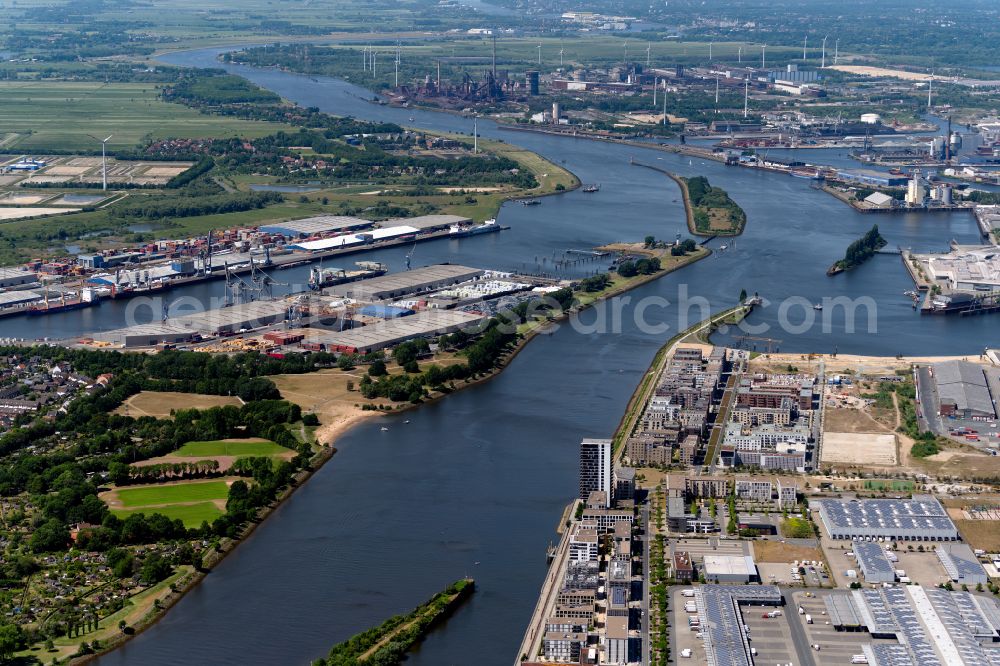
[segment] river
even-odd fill
[[[412,412],[355,428],[338,442],[339,453],[156,625],[98,664],[302,664],[321,655],[336,642],[417,604],[464,574],[477,578],[478,592],[445,626],[433,632],[408,662],[418,666],[464,663],[470,659],[499,664],[513,659],[545,573],[545,551],[563,507],[576,492],[576,452],[579,438],[611,436],[632,392],[657,349],[680,323],[677,305],[650,308],[648,320],[670,324],[670,332],[642,332],[627,305],[619,331],[599,329],[584,334],[567,324],[531,343],[497,378]],[[775,304],[759,309],[748,322],[773,327],[756,335],[780,339],[782,351],[833,351],[875,354],[971,354],[994,342],[995,319],[919,317],[901,293],[913,287],[897,255],[878,256],[853,272],[829,279],[824,272],[849,243],[877,221],[891,245],[944,251],[950,238],[970,244],[979,238],[970,214],[863,216],[799,179],[719,165],[651,150],[585,140],[506,131],[483,119],[480,134],[513,142],[560,162],[586,182],[601,182],[599,194],[576,192],[547,198],[540,207],[504,206],[499,219],[512,230],[484,237],[417,245],[414,265],[443,261],[498,267],[538,266],[568,248],[588,248],[607,241],[673,237],[685,229],[677,188],[660,173],[627,164],[630,156],[688,175],[704,174],[727,191],[748,213],[747,232],[726,250],[628,294],[631,305],[656,296],[676,304],[682,287],[717,310],[735,303],[741,288],[759,292]],[[445,114],[372,105],[369,93],[342,81],[233,66],[226,68],[301,104],[334,113],[437,130],[472,132],[472,120]],[[54,335],[119,325],[124,305],[105,303],[98,309],[33,320],[1,322],[37,337],[40,325]],[[808,304],[833,296],[871,299],[877,309],[876,330],[846,334],[844,312],[834,307],[816,313]],[[819,319],[800,333],[777,332],[779,301],[798,297],[791,320]],[[216,49],[177,53],[164,59],[173,64],[217,68]],[[357,256],[387,261],[398,271],[407,247]],[[221,294],[221,282],[174,292],[195,295]],[[598,314],[586,311],[579,320],[592,324]],[[278,273],[288,282],[303,268]],[[581,273],[599,268],[593,263],[574,268]]]

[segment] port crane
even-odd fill
[[[415,242],[411,249],[405,256],[405,268],[407,271],[411,269],[411,260],[416,248],[416,244]]]
[[[273,285],[285,286],[285,283],[278,283],[268,274],[258,267],[251,256],[250,261],[250,274],[248,279],[236,274],[230,267],[228,263],[225,264],[226,290],[226,306],[234,305],[261,300],[269,300],[273,298]]]

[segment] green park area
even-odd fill
[[[177,503],[184,503],[200,501],[225,500],[228,494],[228,485],[225,481],[215,480],[216,481],[193,482],[117,489],[116,493],[123,507],[132,508],[143,506],[154,506]]]
[[[141,513],[147,515],[155,513],[161,514],[172,520],[180,519],[187,528],[198,528],[204,522],[212,523],[216,519],[225,513],[213,502],[199,502],[191,504],[182,504],[170,506],[142,507],[131,509],[112,509],[112,513],[122,519],[127,518],[130,514]]]
[[[291,452],[290,449],[265,440],[250,440],[246,441],[226,440],[217,440],[213,441],[195,441],[186,443],[172,455],[180,457],[197,457],[230,456],[238,457],[249,456],[273,456]]]
[[[904,492],[909,492],[913,490],[915,486],[914,481],[902,480],[880,479],[871,479],[863,481],[865,490]]]
[[[277,123],[241,119],[227,116],[206,114],[188,107],[163,101],[154,83],[106,83],[79,81],[0,81],[0,121],[2,150],[6,152],[100,152],[100,143],[89,135],[101,138],[112,135],[107,147],[110,151],[135,147],[145,138],[261,137],[287,127]]]

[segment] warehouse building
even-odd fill
[[[959,539],[958,530],[937,499],[929,495],[915,495],[909,500],[883,499],[851,500],[839,499],[813,500],[810,507],[818,507],[821,521],[832,539],[855,540],[942,541],[954,541]]]
[[[772,585],[751,586],[739,585],[703,585],[695,588],[695,597],[706,653],[708,666],[752,666],[755,662],[746,628],[738,606],[781,606],[784,602],[779,588]]]
[[[421,231],[430,231],[449,228],[453,225],[467,225],[474,221],[470,218],[456,215],[438,214],[413,217],[411,218],[394,218],[377,223],[379,227],[384,228],[403,225],[413,227]]]
[[[896,639],[867,643],[855,639],[851,641],[866,658],[865,663],[883,666],[943,666],[962,665],[989,666],[1000,663],[1000,653],[994,645],[999,640],[1000,608],[992,598],[974,595],[967,592],[950,592],[945,589],[907,585],[832,592],[825,599],[830,624],[838,631],[867,631],[873,639]]]
[[[724,583],[747,583],[759,580],[759,574],[752,556],[747,555],[743,556],[706,555],[703,562],[702,571],[706,581]]]
[[[933,374],[939,398],[939,412],[943,416],[966,418],[991,419],[996,417],[995,409],[982,367],[966,361],[947,361],[933,364]]]
[[[880,544],[876,542],[869,542],[855,541],[852,546],[857,562],[866,582],[871,583],[891,583],[895,581],[895,572],[893,567]]]
[[[936,553],[950,578],[954,582],[971,586],[980,585],[985,585],[989,582],[986,571],[979,562],[971,548],[967,545],[959,543],[937,545]]]
[[[38,282],[36,273],[24,269],[13,267],[0,267],[0,289],[5,289],[30,284]]]
[[[371,221],[349,216],[325,215],[264,225],[258,227],[261,232],[272,234],[279,234],[287,238],[300,238],[369,227],[372,223]]]
[[[42,295],[34,291],[22,290],[17,290],[13,291],[0,293],[0,309],[16,307],[21,307],[31,303],[37,302],[43,299]]]
[[[906,187],[909,181],[908,176],[898,176],[884,172],[873,170],[858,169],[854,170],[837,170],[837,177],[843,181],[865,185],[887,187]]]
[[[336,286],[326,290],[329,294],[365,301],[389,300],[442,288],[470,280],[483,275],[485,270],[458,265],[440,264]]]
[[[287,316],[289,305],[286,301],[259,301],[235,305],[171,319],[168,323],[207,335],[213,335],[235,333],[245,330],[251,330],[283,321]]]
[[[394,346],[411,339],[435,337],[465,329],[473,329],[486,319],[483,315],[454,310],[435,310],[422,311],[409,316],[381,321],[370,325],[334,333],[314,335],[310,341],[324,343],[328,350],[352,353],[366,353]]]
[[[108,331],[95,335],[95,339],[101,340],[128,348],[141,348],[152,347],[162,344],[176,344],[190,341],[198,332],[186,327],[164,323],[149,323],[151,324],[140,325]]]

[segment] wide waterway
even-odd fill
[[[567,325],[531,343],[498,378],[409,413],[356,427],[338,442],[339,453],[154,627],[98,663],[147,665],[185,663],[301,664],[324,653],[335,642],[412,607],[449,582],[466,574],[476,577],[478,590],[470,602],[426,640],[410,662],[419,665],[459,663],[469,658],[504,664],[513,659],[545,572],[544,553],[562,509],[576,491],[576,447],[581,436],[610,436],[652,355],[678,325],[677,305],[648,308],[647,320],[669,322],[669,332],[640,332],[627,305],[620,329],[582,333]],[[875,221],[891,245],[944,251],[950,238],[969,244],[979,239],[973,219],[967,214],[863,216],[802,180],[615,144],[501,130],[488,121],[479,121],[480,134],[518,144],[560,162],[586,182],[601,182],[599,194],[575,192],[546,199],[540,207],[505,206],[499,219],[513,229],[484,237],[416,245],[414,265],[448,260],[476,266],[534,269],[569,248],[588,248],[609,241],[672,237],[685,229],[677,188],[660,173],[627,164],[630,156],[688,175],[704,174],[727,191],[748,213],[747,232],[726,250],[628,294],[633,304],[654,296],[676,303],[682,285],[718,309],[734,304],[741,288],[758,291],[775,304],[753,314],[751,324],[776,326],[780,300],[799,296],[790,318],[817,317],[817,322],[799,335],[773,330],[755,335],[780,339],[782,351],[833,351],[874,354],[973,354],[994,341],[995,318],[920,318],[902,293],[913,287],[897,255],[878,256],[851,273],[828,279],[824,270]],[[344,82],[268,70],[227,67],[295,102],[334,113],[436,130],[472,132],[472,120],[452,115],[372,105],[369,93]],[[100,308],[45,318],[0,321],[0,335],[60,336],[123,325],[125,303],[104,303]],[[876,331],[846,334],[841,309],[812,310],[808,304],[834,296],[869,297],[877,307]],[[216,49],[175,54],[165,60],[174,64],[217,68]],[[383,260],[399,271],[406,247],[349,258]],[[172,291],[170,297],[220,295],[221,282]],[[279,272],[280,280],[302,279],[305,268]],[[597,268],[593,263],[575,267],[577,274]],[[593,323],[594,311],[581,317]]]

